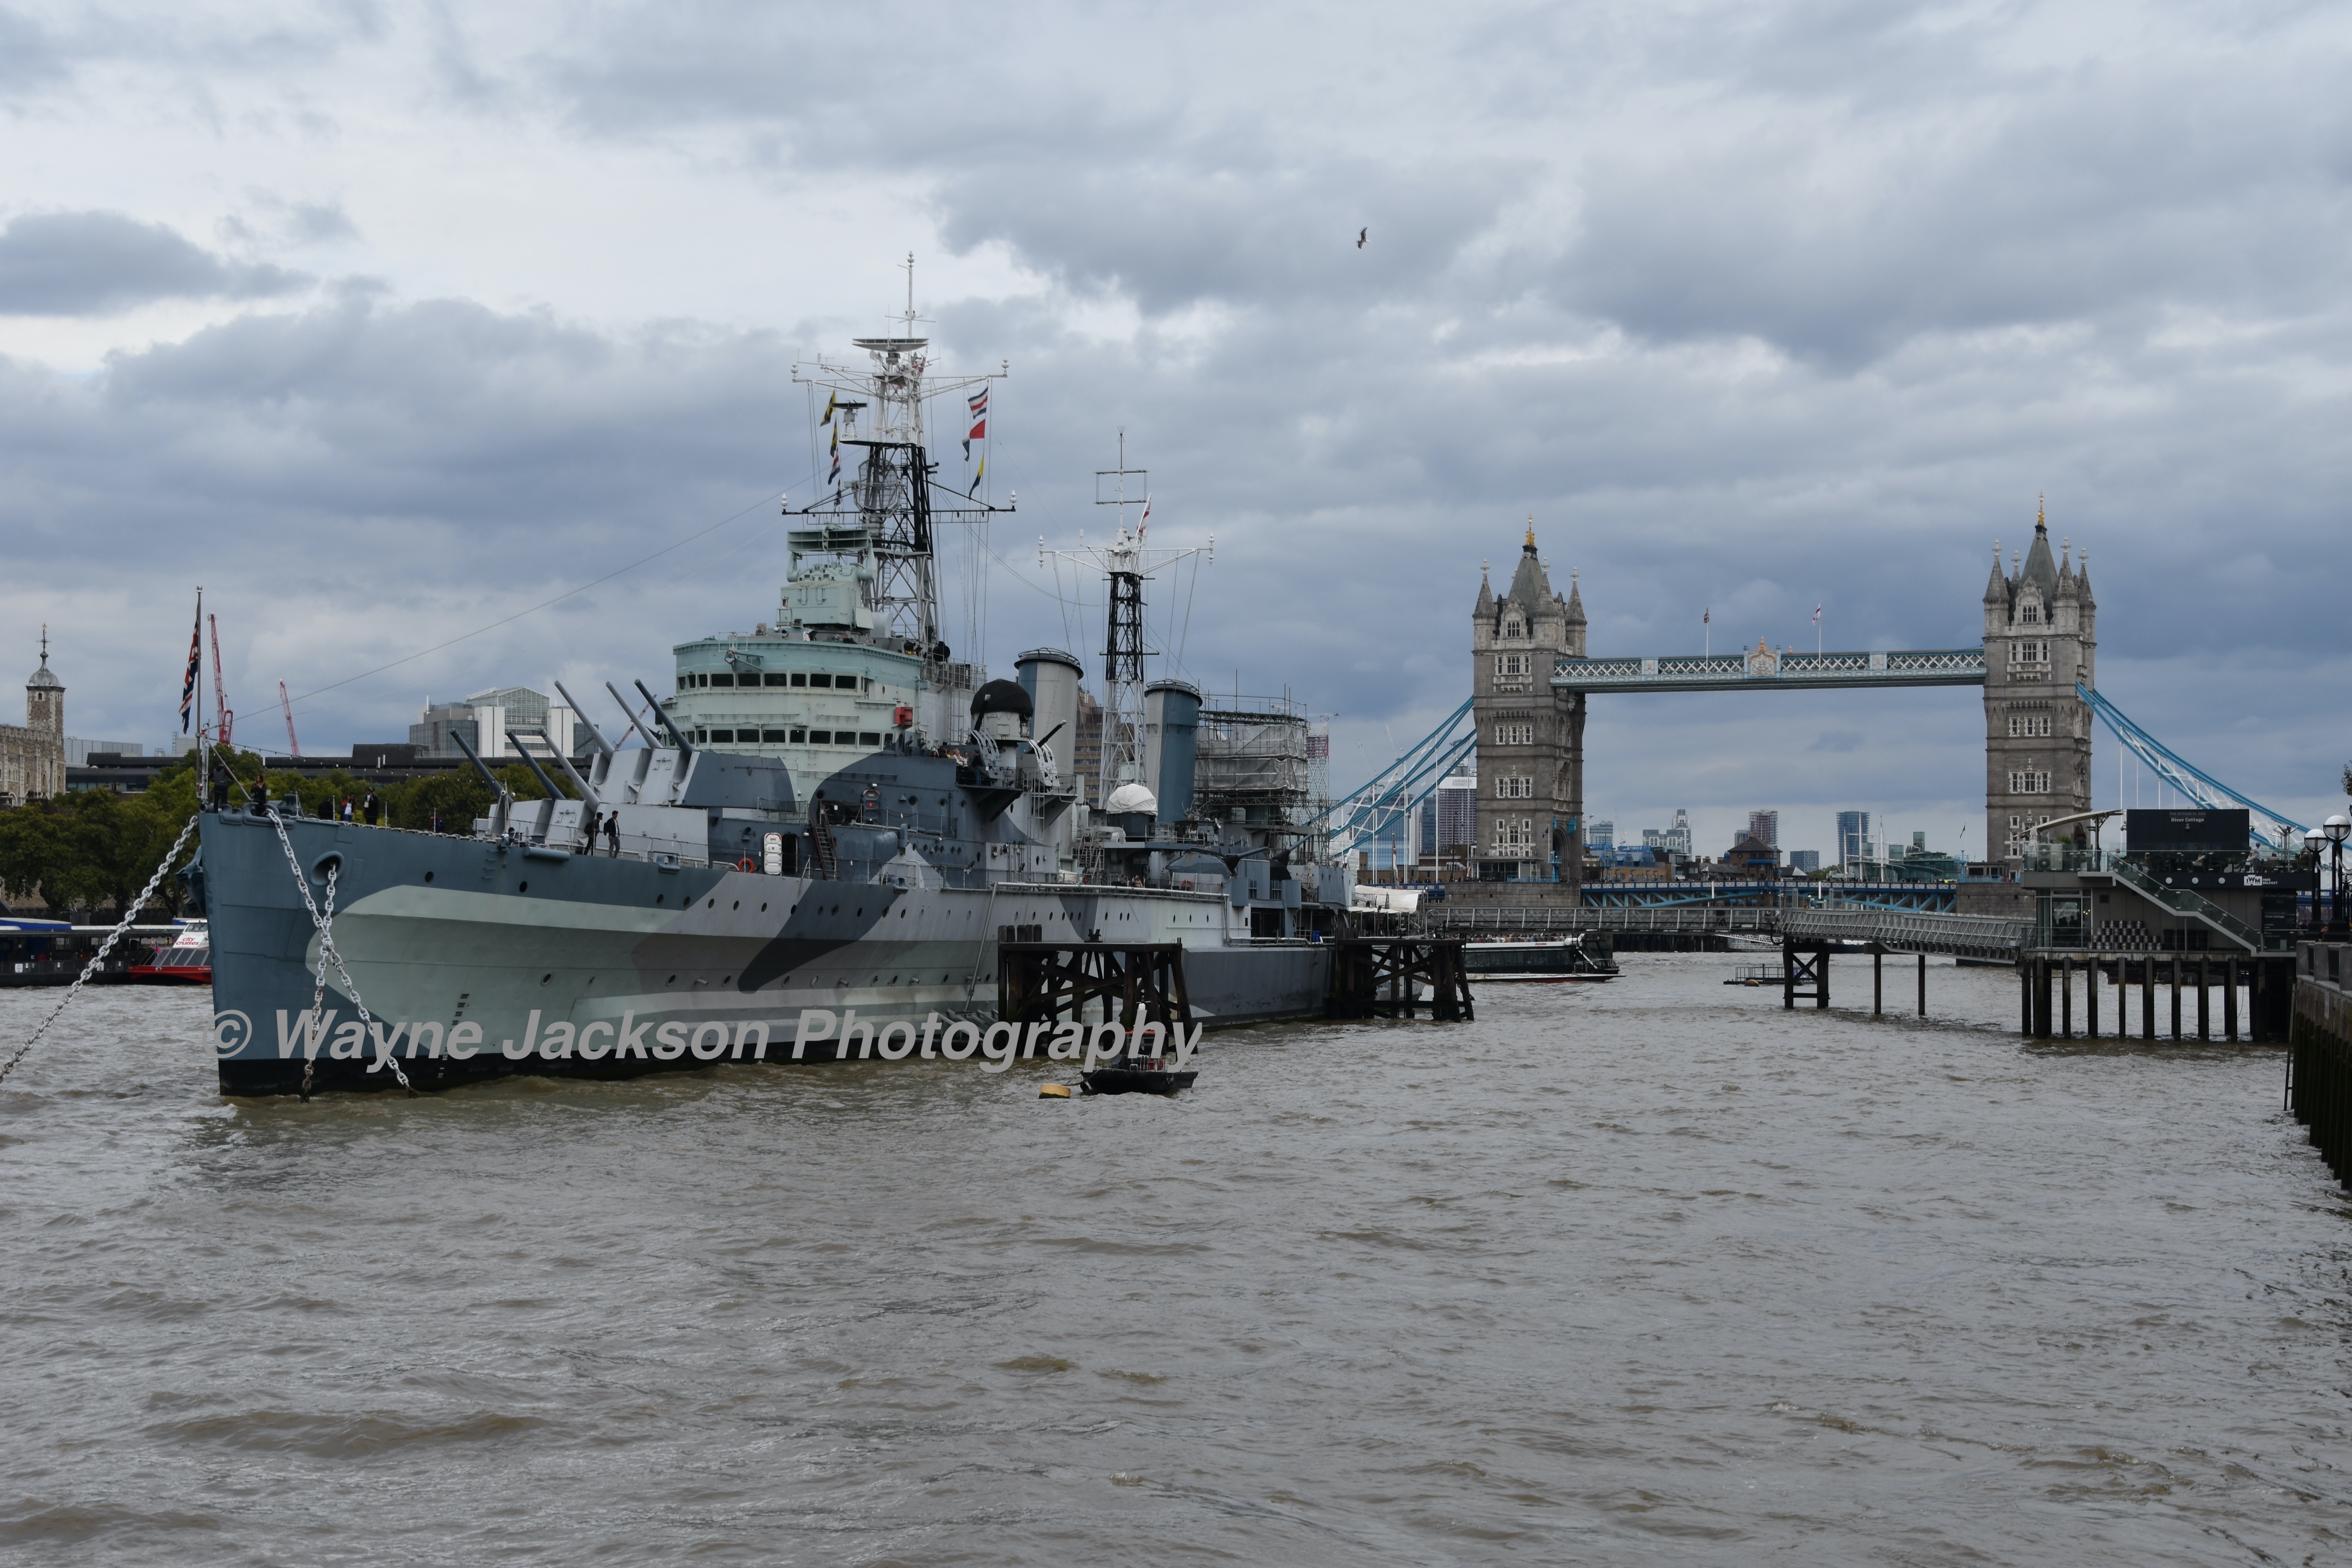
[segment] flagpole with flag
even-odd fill
[[[1812,617],[1816,627],[1817,640],[1817,657],[1821,656],[1822,649],[1822,605],[1818,602]]]
[[[1703,654],[1711,655],[1711,605],[1703,610]]]
[[[183,734],[189,734],[197,702],[197,694],[201,678],[201,647],[203,625],[202,591],[200,585],[197,590],[195,613],[187,663],[184,676],[184,686],[180,710]]]

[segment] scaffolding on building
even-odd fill
[[[1307,833],[1319,775],[1328,793],[1328,722],[1318,726],[1301,703],[1287,697],[1222,696],[1199,712],[1194,773],[1194,813],[1202,822],[1218,825],[1222,837],[1253,837],[1291,843]],[[1319,770],[1316,754],[1318,737],[1322,754]]]

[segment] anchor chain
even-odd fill
[[[199,820],[199,814],[192,815],[143,889],[77,978],[59,1005],[0,1070],[0,1081],[6,1078],[72,1003],[151,899]]]
[[[331,960],[361,1016],[363,1052],[367,1036],[373,1032],[374,1023],[333,939],[331,925],[341,863],[328,868],[325,912],[323,916],[311,893],[282,819],[273,810],[269,816],[321,943],[313,1002],[307,1016],[314,1023],[320,1016],[328,964]],[[417,1092],[395,1057],[386,1050],[377,1066],[389,1065],[402,1088],[413,1096]],[[306,1053],[300,1095],[307,1100],[312,1088],[316,1049]]]

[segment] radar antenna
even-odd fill
[[[924,414],[926,401],[986,384],[1009,374],[1009,366],[976,375],[945,376],[932,374],[913,294],[914,256],[908,253],[907,307],[883,336],[853,339],[870,359],[865,368],[832,363],[821,356],[793,369],[794,381],[828,391],[825,416],[835,457],[828,489],[816,502],[786,515],[811,521],[790,531],[793,581],[803,575],[803,559],[821,555],[855,567],[874,641],[918,653],[925,661],[927,679],[939,680],[948,652],[940,633],[935,531],[942,524],[976,522],[1015,509],[978,500],[980,477],[966,495],[940,484],[928,449]],[[840,475],[845,460],[853,470],[845,481]]]
[[[1144,580],[1195,554],[1213,564],[1213,534],[1204,547],[1150,549],[1144,544],[1151,510],[1147,470],[1125,468],[1123,430],[1119,433],[1118,467],[1097,472],[1097,505],[1116,508],[1117,531],[1108,544],[1051,551],[1039,540],[1040,566],[1048,555],[1102,571],[1108,583],[1101,752],[1102,777],[1110,787],[1139,779],[1144,696],[1143,659],[1153,652],[1144,646]],[[1130,534],[1125,510],[1134,504],[1142,510]],[[1126,479],[1138,479],[1138,497],[1126,496]]]

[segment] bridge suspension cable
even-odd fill
[[[2225,802],[2232,803],[2272,823],[2271,847],[2284,850],[2284,835],[2289,831],[2308,832],[2302,824],[2237,792],[2172,752],[2099,693],[2078,683],[2076,691],[2116,737],[2157,775],[2188,799],[2207,809],[2223,809]]]
[[[1380,773],[1306,823],[1308,828],[1328,823],[1332,855],[1339,858],[1352,853],[1357,842],[1375,837],[1402,815],[1414,811],[1475,747],[1477,731],[1472,713],[1474,700],[1465,700],[1453,713]]]

